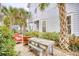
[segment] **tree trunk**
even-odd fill
[[[59,43],[61,47],[61,48],[65,49],[69,51],[68,47],[69,45],[68,32],[68,26],[66,18],[66,10],[65,12],[66,8],[65,10],[65,4],[63,3],[59,3],[58,5],[59,11],[60,23],[60,38]]]
[[[25,34],[26,30],[26,26],[24,25],[23,31]]]
[[[22,33],[22,25],[20,25],[20,33]]]

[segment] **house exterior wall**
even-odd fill
[[[42,28],[42,21],[46,21],[46,32],[59,32],[60,30],[59,25],[60,27],[59,22],[60,24],[59,19],[58,10],[56,6],[58,5],[56,4],[50,4],[44,11],[40,11],[39,6],[38,8],[38,4],[31,4],[30,8],[29,9],[32,13],[32,17],[31,21],[34,21],[39,20],[39,31],[42,32],[43,31]],[[37,12],[35,14],[34,12],[35,8],[37,8]]]
[[[57,4],[53,3],[48,6],[44,11],[40,11],[38,7],[38,4],[35,3],[34,5],[34,3],[30,5],[32,6],[28,9],[31,11],[32,15],[32,17],[30,21],[35,22],[33,21],[39,20],[39,30],[37,31],[42,32],[42,21],[46,21],[46,32],[59,32],[60,30],[60,24],[59,13]],[[77,3],[74,4],[74,3],[67,4],[69,3],[65,4],[66,8],[67,16],[71,16],[71,34],[76,34],[74,35],[79,36],[79,23],[78,25],[79,21],[79,6],[78,8],[79,4]],[[33,22],[33,26],[32,26],[35,32],[36,27]],[[37,11],[35,14],[35,10],[37,7]]]
[[[77,3],[73,3],[69,4],[66,4],[66,7],[67,15],[70,15],[71,17],[71,34],[76,34],[74,35],[79,36],[79,4]]]

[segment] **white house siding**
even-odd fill
[[[38,20],[39,20],[39,31],[42,32],[42,21],[46,20],[47,22],[46,27],[46,31],[49,32],[59,32],[60,30],[60,22],[59,15],[58,8],[57,4],[53,3],[48,6],[44,11],[40,11],[38,7],[38,4],[33,4],[35,3],[31,4],[30,11],[32,12],[32,16],[31,20],[32,22]],[[70,3],[68,4],[69,3],[65,4],[66,6],[67,15],[71,15],[71,34],[76,34],[74,35],[79,36],[79,4],[77,3],[73,4],[75,3]],[[34,12],[35,8],[37,8],[37,13]],[[35,27],[35,26],[36,25],[32,26]],[[35,31],[35,28],[34,29]]]
[[[48,21],[46,23],[46,31],[49,32],[59,32],[60,31],[60,27],[59,22],[60,24],[59,20],[59,16],[58,13],[57,4],[50,4],[44,11],[40,11],[38,7],[38,4],[31,4],[30,11],[32,12],[33,18],[32,16],[32,21],[40,20],[39,21],[39,31],[42,32],[42,21],[46,21],[44,20]],[[34,13],[34,9],[37,8],[37,13]]]
[[[46,9],[47,17],[48,17],[47,22],[47,32],[59,32],[60,30],[60,24],[59,20],[60,22],[59,17],[57,4],[50,4],[50,6]]]
[[[75,36],[79,36],[79,4],[77,3],[72,3],[70,4],[66,4],[66,7],[67,15],[71,15],[71,33],[77,35]]]

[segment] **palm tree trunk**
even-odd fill
[[[22,33],[22,25],[20,25],[20,33]]]
[[[58,5],[59,11],[60,23],[60,38],[59,43],[61,47],[61,48],[65,49],[69,51],[68,47],[69,45],[68,32],[68,26],[66,18],[66,10],[65,12],[66,8],[65,10],[65,4],[63,3],[59,3]]]

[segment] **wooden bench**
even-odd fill
[[[31,44],[28,44],[31,49],[34,49],[39,52],[39,55],[42,56],[43,54],[43,49],[42,49]]]
[[[30,38],[29,41],[28,46],[29,44],[30,49],[38,51],[40,56],[43,55],[48,55],[53,54],[53,42],[49,40],[46,40],[38,38]]]

